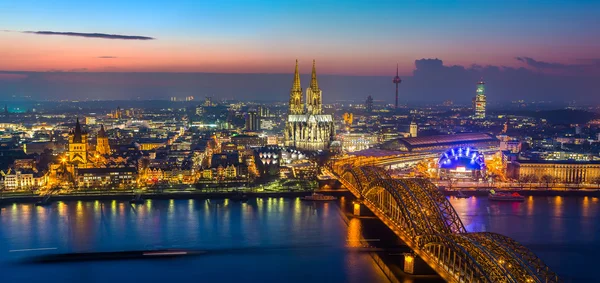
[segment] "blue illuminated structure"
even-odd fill
[[[438,167],[440,171],[440,176],[442,179],[449,178],[470,178],[477,179],[483,176],[486,167],[483,154],[473,147],[456,147],[448,150],[441,155],[438,161]]]

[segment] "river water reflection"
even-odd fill
[[[314,203],[302,202],[297,198],[256,198],[243,203],[226,200],[148,200],[142,205],[132,205],[123,201],[85,201],[57,202],[47,207],[37,207],[32,204],[7,204],[0,209],[0,266],[2,282],[121,282],[125,281],[144,282],[174,281],[187,282],[381,282],[387,280],[367,254],[350,252],[347,248],[358,246],[363,233],[361,221],[343,218],[339,203]],[[489,202],[486,198],[476,197],[461,199],[449,198],[469,232],[483,231],[496,232],[512,237],[532,250],[567,282],[595,282],[595,262],[600,249],[600,216],[599,199],[590,197],[528,197],[524,203],[507,203]],[[159,248],[183,248],[216,250],[220,253],[200,257],[152,261],[125,261],[47,264],[21,264],[21,260],[37,255],[51,253],[153,249]]]
[[[0,266],[2,282],[166,282],[376,282],[386,281],[385,277],[367,254],[350,252],[346,249],[348,230],[337,203],[305,203],[296,198],[256,198],[244,203],[221,200],[148,200],[142,205],[132,205],[123,201],[57,202],[48,207],[37,207],[32,204],[11,204],[1,208],[0,223]],[[45,253],[130,250],[157,248],[176,248],[209,249],[219,253],[204,256],[171,260],[94,262],[50,264],[19,264],[22,259]]]
[[[523,244],[534,252],[567,282],[600,282],[595,269],[598,255],[600,251],[600,199],[593,197],[530,197],[521,203],[515,202],[491,202],[485,197],[472,197],[468,199],[458,199],[450,196],[450,200],[469,232],[496,232],[509,236]]]

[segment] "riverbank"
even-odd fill
[[[124,191],[80,192],[66,194],[52,195],[49,201],[70,201],[117,200],[128,201],[133,199],[139,193],[130,190]],[[167,192],[141,192],[142,199],[221,199],[230,198],[238,196],[240,192],[233,191],[219,192],[184,191],[171,191]],[[312,194],[312,191],[279,191],[275,192],[269,191],[256,192],[250,191],[244,191],[243,194],[250,198],[279,197],[285,197],[289,198],[306,196]],[[36,202],[42,200],[44,196],[31,195],[6,196],[0,199],[0,203],[27,203]],[[329,190],[323,194],[338,196],[349,196],[350,192],[343,190]]]
[[[576,197],[600,197],[600,190],[588,190],[590,189],[582,190],[544,190],[534,189],[536,190],[528,189],[494,189],[498,192],[517,192],[524,196],[553,196]],[[447,196],[454,196],[460,191],[466,195],[471,196],[488,196],[490,189],[456,189],[452,190],[444,189],[439,189]]]

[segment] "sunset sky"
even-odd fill
[[[489,85],[490,97],[515,98],[593,98],[597,92],[596,82],[600,75],[600,0],[559,0],[403,1],[300,0],[296,1],[258,0],[181,1],[131,0],[80,1],[64,0],[0,1],[0,97],[28,97],[50,99],[87,96],[113,98],[154,97],[163,98],[172,95],[206,94],[250,98],[266,94],[285,101],[295,60],[299,58],[301,74],[310,72],[312,59],[316,59],[319,75],[324,81],[325,99],[353,97],[363,99],[368,93],[387,101],[391,78],[397,63],[403,81],[401,89],[406,99],[444,99],[448,97],[470,101],[475,81],[484,76]],[[286,76],[248,76],[209,78],[202,73],[243,74],[281,74]]]
[[[322,73],[354,75],[388,75],[397,62],[403,75],[410,74],[414,68],[414,60],[421,58],[442,58],[446,64],[471,65],[526,66],[513,58],[523,56],[546,62],[575,63],[588,59],[600,58],[600,1],[530,1],[510,0],[460,1],[307,1],[269,1],[249,0],[227,1],[178,1],[132,0],[82,1],[60,0],[52,1],[21,0],[3,2],[0,6],[2,13],[0,20],[0,65],[2,70],[40,71],[67,70],[138,72],[213,72],[236,73],[290,73],[290,65],[296,58],[306,62],[317,59]],[[26,33],[29,31],[92,33],[151,37],[151,40],[112,39]],[[308,71],[310,64],[301,67]]]

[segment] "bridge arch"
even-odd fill
[[[363,188],[363,184],[367,183],[366,179],[362,173],[362,171],[356,170],[355,170],[351,168],[346,170],[342,173],[342,178],[352,186],[353,187],[347,188],[350,190],[358,190],[355,193],[362,195]]]
[[[549,267],[530,250],[513,239],[500,234],[488,232],[480,232],[476,233],[468,233],[464,235],[478,242],[480,246],[488,250],[493,253],[496,260],[506,267],[511,274],[521,282],[560,282],[558,275],[551,271]]]
[[[401,184],[392,179],[376,179],[369,184],[368,188],[363,195],[365,199],[369,201],[385,215],[389,217],[391,212],[395,220],[403,220],[398,223],[403,230],[407,231],[411,237],[429,233],[432,229],[423,216],[423,212],[410,194],[408,190],[404,189]],[[399,206],[392,209],[393,205]]]
[[[411,179],[412,181],[417,183],[422,188],[426,195],[430,200],[436,204],[435,207],[438,213],[448,227],[451,233],[466,233],[466,230],[460,218],[453,207],[448,200],[433,183],[428,180],[422,179]]]
[[[349,190],[358,197],[399,236],[428,264],[446,280],[452,282],[543,282],[548,283],[561,282],[556,274],[528,249],[511,238],[495,233],[468,233],[453,207],[433,183],[423,179],[392,179],[383,168],[369,166],[365,167],[349,168],[343,171],[334,171],[334,173]]]

